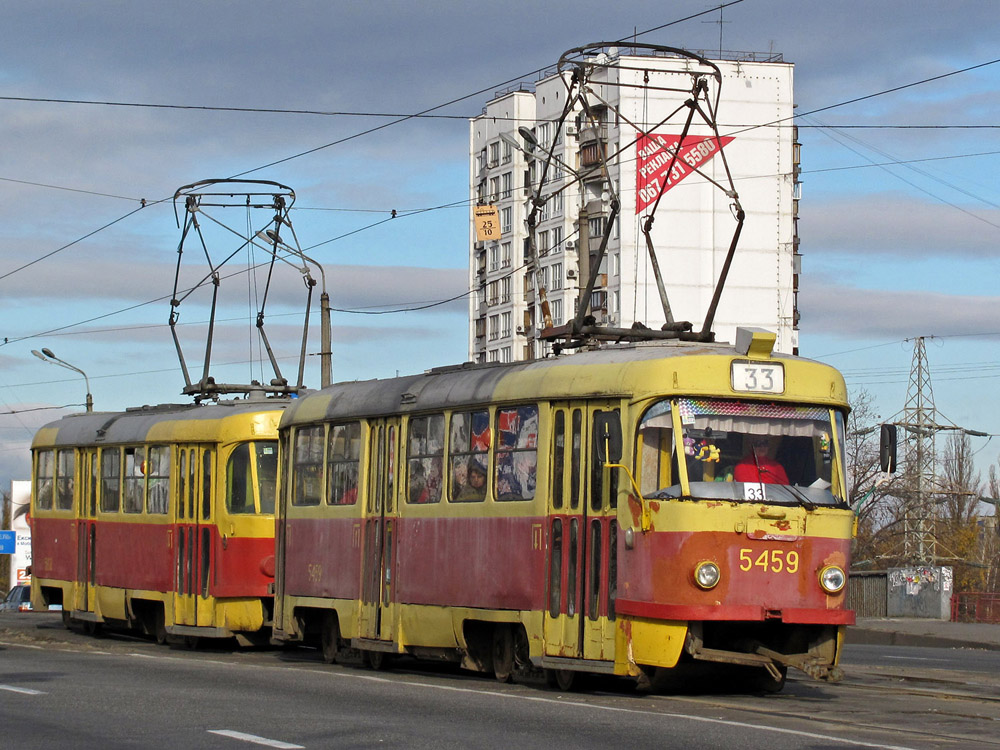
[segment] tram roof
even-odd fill
[[[168,404],[152,405],[130,408],[120,412],[93,412],[72,414],[42,426],[36,434],[31,447],[52,446],[115,444],[144,441],[154,427],[170,422],[195,422],[202,423],[250,413],[271,411],[285,408],[290,403],[288,399],[217,401],[210,404]],[[192,440],[200,439],[192,435]]]
[[[728,360],[747,357],[731,345],[670,341],[612,345],[571,355],[511,363],[465,364],[429,370],[420,374],[384,379],[338,383],[299,398],[282,414],[281,427],[318,421],[366,417],[382,417],[396,414],[465,407],[478,404],[511,402],[527,399],[558,399],[624,396],[647,389],[670,369],[676,370],[681,361],[690,358],[724,357],[727,365],[717,369],[719,384],[712,393],[723,397],[722,383],[729,384]],[[843,403],[846,399],[846,389],[841,376],[832,367],[789,355],[773,354],[770,359],[804,364],[824,369],[837,384],[838,397],[832,399],[829,384],[819,391],[814,401]]]

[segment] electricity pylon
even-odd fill
[[[939,559],[935,529],[936,498],[946,490],[938,480],[935,438],[940,431],[955,431],[981,437],[986,434],[955,425],[936,410],[924,337],[914,338],[914,348],[906,402],[902,412],[902,420],[894,423],[905,432],[905,449],[906,472],[904,476],[903,507],[904,557],[908,562],[932,564]]]

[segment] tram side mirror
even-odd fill
[[[897,456],[897,429],[895,425],[891,424],[883,424],[881,427],[880,442],[880,467],[883,472],[892,473],[896,472]]]
[[[594,433],[597,444],[597,454],[601,464],[614,463],[620,463],[622,454],[622,431],[618,412],[597,412],[595,416]]]

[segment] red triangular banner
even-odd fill
[[[650,133],[640,136],[636,144],[637,162],[636,215],[656,201],[661,192],[669,190],[710,160],[735,138],[729,136],[717,138],[713,136],[686,136],[681,143],[679,134]],[[678,157],[668,176],[668,172],[674,151],[678,151]]]

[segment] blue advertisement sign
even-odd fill
[[[16,531],[2,530],[0,533],[0,554],[14,554],[16,545]]]

